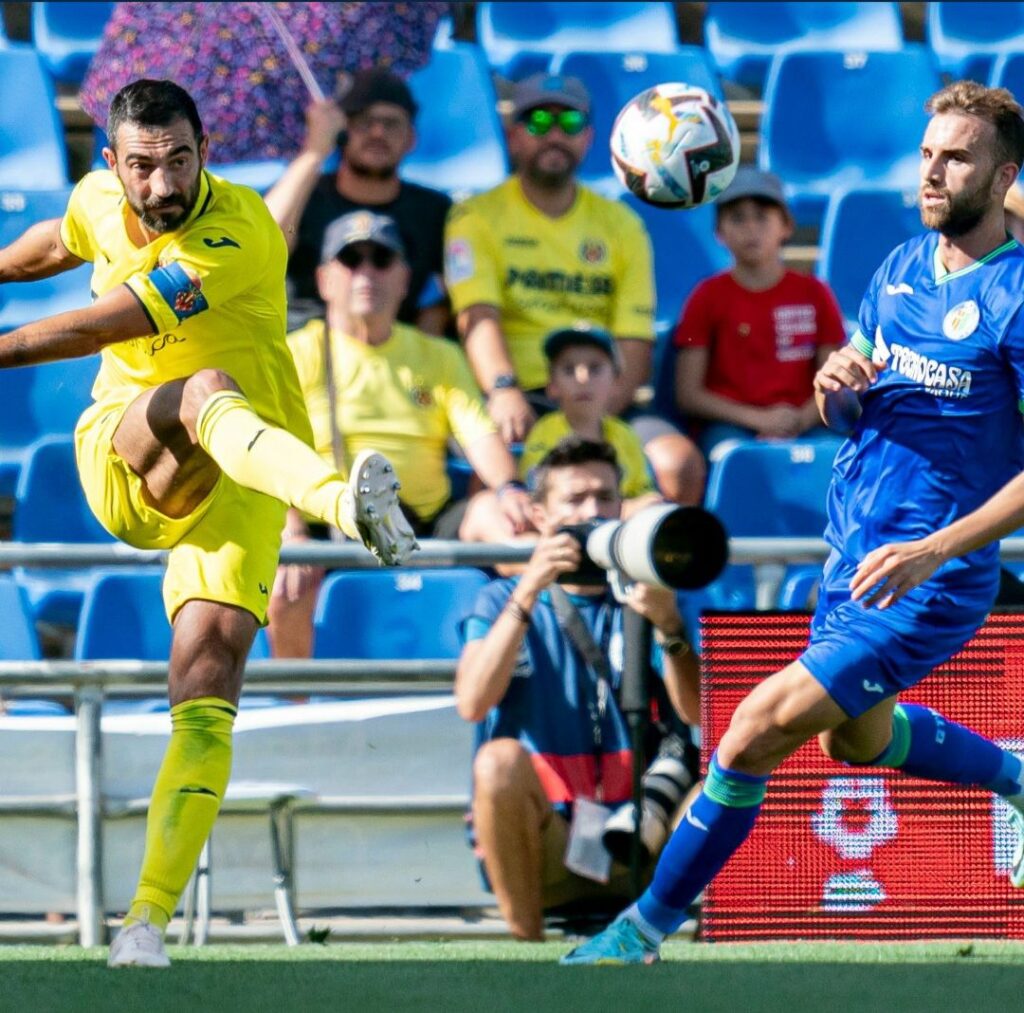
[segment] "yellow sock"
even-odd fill
[[[215,821],[230,775],[232,748],[232,729],[237,709],[230,703],[214,696],[184,702],[171,709],[172,735],[153,789],[147,822],[145,850],[138,888],[125,923],[146,921],[163,931],[176,907]]]
[[[341,507],[342,497],[347,487],[345,480],[311,448],[292,434],[267,422],[258,415],[241,392],[225,390],[213,394],[201,408],[197,422],[197,432],[199,443],[227,475],[240,485],[271,496],[344,531],[349,537],[358,538],[358,532]]]

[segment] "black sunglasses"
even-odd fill
[[[588,125],[588,118],[586,114],[578,110],[568,109],[555,113],[543,108],[536,108],[529,111],[522,119],[528,133],[534,136],[543,136],[550,132],[556,124],[566,136],[575,136],[582,132]]]
[[[354,271],[368,261],[376,270],[386,270],[394,264],[398,256],[396,252],[389,248],[373,244],[368,251],[364,252],[354,247],[343,248],[337,255],[336,259],[345,267]]]

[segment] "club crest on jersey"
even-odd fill
[[[607,256],[607,249],[605,245],[601,240],[593,239],[585,239],[581,244],[579,253],[581,258],[585,263],[592,264],[597,264],[603,262]]]
[[[943,322],[943,332],[946,337],[954,341],[962,340],[974,333],[980,323],[980,310],[977,303],[973,300],[967,300],[952,308],[945,316]]]

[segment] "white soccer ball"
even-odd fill
[[[739,132],[728,107],[700,87],[674,82],[660,84],[641,92],[626,104],[617,116],[611,132],[610,147],[613,168],[621,183],[638,198],[650,204],[668,208],[690,208],[713,200],[726,189],[735,174],[740,158]]]

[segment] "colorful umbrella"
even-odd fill
[[[143,77],[175,80],[192,94],[211,140],[211,161],[218,163],[293,157],[300,148],[305,130],[304,111],[311,99],[335,94],[341,74],[373,66],[384,66],[404,75],[427,63],[436,25],[451,5],[439,2],[181,3],[142,2],[117,4],[80,91],[81,105],[99,126],[105,126],[109,102],[126,83]]]

